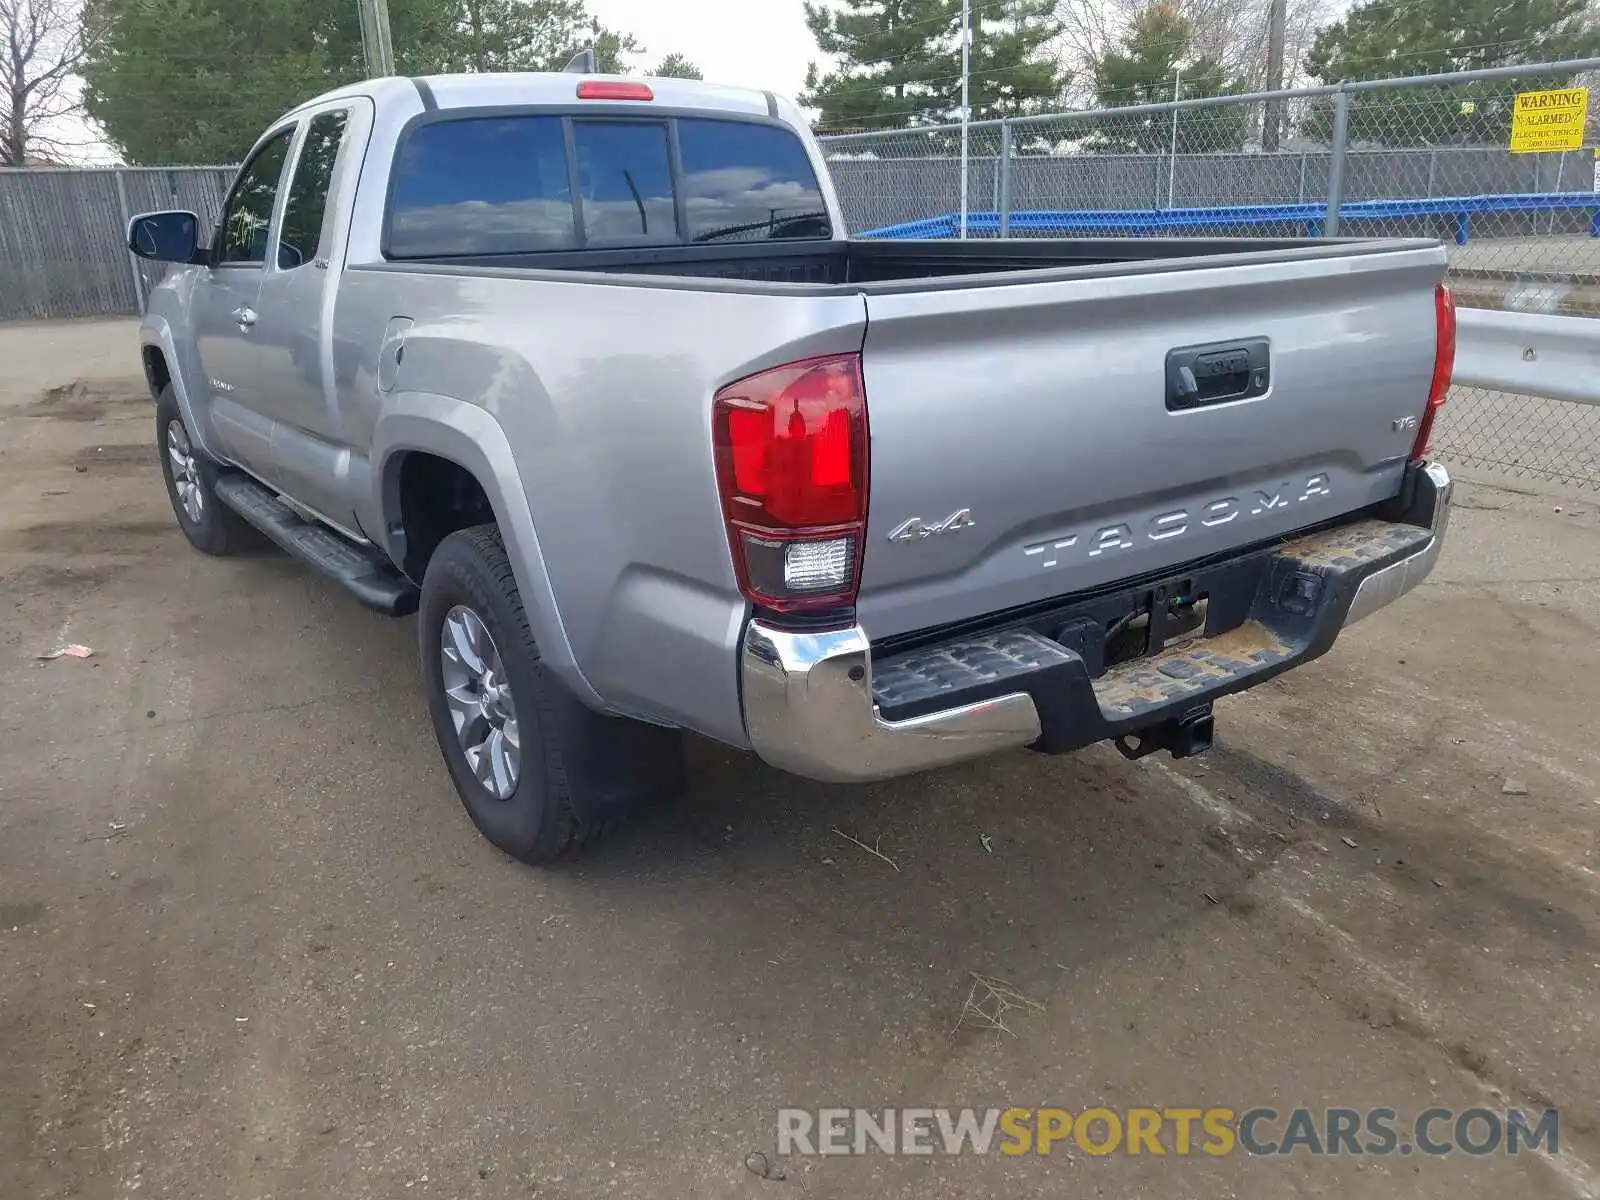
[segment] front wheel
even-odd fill
[[[214,487],[220,474],[217,465],[194,445],[169,383],[158,398],[155,434],[163,475],[175,515],[186,538],[194,548],[209,555],[220,556],[235,552],[250,543],[250,526],[218,500]]]
[[[533,864],[552,861],[603,832],[628,810],[676,790],[682,779],[681,739],[677,732],[596,713],[568,694],[541,661],[499,532],[486,524],[449,535],[436,549],[425,572],[418,611],[420,652],[431,718],[447,768],[469,817],[488,840],[512,856]]]

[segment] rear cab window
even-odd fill
[[[679,240],[670,159],[668,126],[660,122],[618,122],[581,120],[573,122],[573,144],[578,176],[585,241],[590,246],[624,243],[669,244]]]
[[[387,253],[390,258],[475,255],[570,249],[577,246],[562,119],[556,117],[510,117],[457,119],[419,124],[402,137],[393,168],[387,222]]]
[[[690,242],[753,241],[831,237],[831,229],[818,180],[800,140],[785,128],[706,119],[684,119],[677,122]]]
[[[831,238],[832,231],[819,183],[800,139],[787,127],[773,123],[704,117],[649,117],[608,113],[444,114],[415,123],[402,135],[395,157],[385,224],[384,255],[397,260],[609,248]]]

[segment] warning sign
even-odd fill
[[[1520,93],[1515,98],[1510,146],[1512,153],[1532,153],[1576,150],[1582,148],[1587,117],[1588,88],[1575,88],[1545,91]]]

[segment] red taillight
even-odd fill
[[[1436,415],[1446,401],[1451,384],[1456,348],[1456,319],[1453,295],[1448,286],[1441,284],[1436,287],[1436,341],[1434,366],[1426,408],[1420,422],[1411,455],[1412,459],[1421,459],[1427,452]]]
[[[589,100],[638,101],[653,101],[653,93],[649,86],[641,82],[598,80],[584,80],[577,85],[577,98]]]
[[[853,604],[858,588],[866,509],[868,453],[867,414],[859,354],[806,359],[774,368],[726,386],[714,398],[713,430],[717,475],[733,559],[742,592],[755,603],[780,612]]]

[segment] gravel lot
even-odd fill
[[[0,1197],[864,1197],[1585,1196],[1600,1190],[1600,737],[1600,517],[1594,497],[1469,482],[1440,570],[1420,592],[1356,629],[1328,658],[1218,707],[1219,748],[1204,762],[1127,764],[1103,746],[1067,759],[1018,754],[859,790],[794,781],[717,745],[691,744],[689,795],[567,868],[539,872],[504,859],[476,835],[451,792],[418,695],[414,623],[376,617],[275,552],[223,563],[188,550],[161,485],[129,321],[0,328]],[[779,1106],[1122,1106],[1560,1107],[1557,1156],[1090,1157],[1074,1146],[1043,1157],[784,1158],[764,1180],[744,1165],[751,1150],[773,1154]],[[1011,1035],[958,1024],[974,971],[1001,978],[1043,1008],[1010,1013]],[[94,646],[90,660],[34,661],[63,640]],[[899,870],[860,851],[834,830],[880,846]]]

